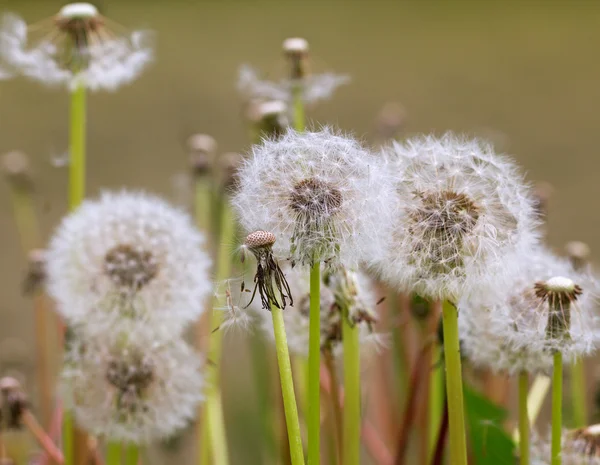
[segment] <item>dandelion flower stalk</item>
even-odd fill
[[[125,465],[138,465],[140,453],[139,446],[135,444],[127,444],[125,451]]]
[[[556,351],[554,354],[553,381],[552,386],[552,430],[551,453],[551,465],[561,465],[562,461],[561,454],[562,415],[562,393],[563,371],[563,365],[562,352]]]
[[[518,376],[519,428],[519,449],[520,465],[529,465],[530,445],[530,427],[528,411],[528,392],[529,376],[526,371],[521,371]]]
[[[360,408],[361,404],[360,400],[360,361],[359,330],[358,326],[351,321],[349,314],[342,318],[343,350],[344,380],[345,396],[343,417],[344,421],[343,432],[343,463],[349,465],[358,465],[360,462],[360,433],[361,417]]]
[[[311,465],[318,465],[320,461],[320,378],[321,332],[320,325],[321,321],[320,294],[320,286],[321,282],[320,273],[320,263],[316,262],[311,266],[310,273],[310,315],[309,323],[308,390],[308,463]]]
[[[86,155],[85,151],[86,141],[86,89],[83,84],[79,84],[75,89],[71,91],[70,116],[69,169],[69,204],[70,210],[77,208],[82,201],[85,195],[86,161]]]
[[[464,409],[462,375],[459,340],[458,323],[458,309],[448,301],[444,301],[442,305],[443,317],[444,349],[444,355],[446,371],[446,387],[448,403],[449,421],[450,461],[453,465],[467,465]]]
[[[106,465],[121,465],[122,453],[122,446],[121,442],[109,441],[106,447]]]
[[[308,56],[308,42],[302,38],[288,38],[283,45],[284,51],[290,62],[291,70],[290,77],[292,82],[292,86],[291,90],[292,94],[293,116],[294,127],[296,131],[301,132],[305,131],[305,117],[303,95],[303,81],[307,72],[306,67],[306,63]]]

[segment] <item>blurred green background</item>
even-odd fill
[[[600,196],[598,148],[598,113],[600,106],[600,2],[513,2],[271,1],[112,1],[97,4],[103,14],[131,29],[146,28],[156,30],[156,62],[137,82],[114,93],[95,93],[89,99],[88,194],[94,195],[103,188],[135,187],[147,189],[175,200],[181,197],[174,187],[174,177],[186,170],[185,138],[198,131],[214,135],[222,151],[242,151],[248,148],[247,132],[241,116],[241,99],[234,90],[239,65],[248,62],[274,78],[283,76],[285,65],[280,51],[283,38],[300,35],[309,39],[315,71],[333,70],[351,75],[353,82],[337,91],[333,99],[308,112],[314,124],[329,122],[373,142],[375,119],[384,102],[401,102],[407,113],[406,134],[453,129],[490,138],[500,150],[512,154],[528,173],[528,179],[549,181],[555,188],[549,214],[549,241],[556,249],[572,238],[587,241],[595,251],[600,245],[595,233],[600,226],[595,203]],[[66,169],[52,166],[51,159],[66,152],[68,102],[65,90],[47,88],[22,79],[0,82],[0,153],[20,148],[33,159],[37,198],[44,234],[48,235],[66,209]],[[28,300],[20,295],[20,282],[26,267],[13,221],[6,184],[0,185],[0,347],[7,338],[18,338],[29,348],[33,339],[33,318]],[[253,415],[251,383],[225,389],[234,463],[261,463],[252,446],[260,439],[256,428],[246,428]],[[51,1],[3,0],[0,10],[19,13],[30,23],[56,14],[63,2]],[[227,366],[244,379],[243,347],[233,339],[225,356]],[[24,357],[24,371],[33,370],[33,351]]]

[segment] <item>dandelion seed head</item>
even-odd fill
[[[92,434],[105,436],[109,440],[142,444],[168,437],[184,426],[194,417],[197,404],[202,398],[203,376],[201,372],[201,361],[191,348],[180,339],[176,338],[168,342],[158,343],[152,340],[138,341],[134,343],[121,341],[109,344],[104,341],[87,339],[84,343],[75,344],[67,354],[62,376],[62,389],[69,407],[73,408],[77,421]]]
[[[480,321],[486,321],[500,351],[505,351],[507,358],[518,358],[519,354],[541,362],[528,368],[525,364],[522,368],[528,371],[542,371],[551,367],[551,356],[556,351],[560,351],[567,362],[593,352],[600,341],[600,319],[597,315],[598,293],[598,280],[588,272],[576,272],[567,260],[556,256],[544,248],[539,247],[507,259],[512,265],[513,283],[495,295],[489,294],[472,295],[462,299],[458,305],[466,320],[471,320],[470,325],[481,325]],[[472,336],[473,358],[479,357],[474,351],[486,342],[475,339],[485,337],[475,332]],[[509,366],[500,368],[514,372]],[[495,366],[493,359],[489,365]]]
[[[0,29],[0,56],[4,64],[14,74],[23,76],[50,86],[65,86],[72,91],[82,85],[91,90],[106,90],[113,91],[123,85],[134,81],[153,59],[153,51],[151,35],[148,31],[135,31],[129,34],[117,35],[108,29],[106,18],[99,14],[93,5],[85,3],[73,3],[63,7],[54,18],[52,29],[42,32],[42,37],[38,39],[32,31],[43,28],[35,25],[30,29],[22,19],[12,14],[4,15]]]
[[[97,200],[88,200],[77,210],[65,218],[54,234],[46,255],[47,262],[48,290],[56,301],[58,310],[69,323],[82,326],[86,334],[118,335],[122,332],[154,331],[157,337],[170,338],[202,313],[204,299],[212,292],[209,275],[210,259],[203,250],[204,238],[194,227],[189,216],[160,199],[146,194],[123,191],[116,193],[105,193]]]
[[[254,146],[251,158],[245,161],[238,173],[239,187],[232,200],[241,222],[247,230],[264,228],[274,233],[277,239],[273,249],[277,256],[291,258],[292,262],[306,265],[319,261],[329,260],[351,266],[356,265],[363,255],[365,249],[373,246],[372,236],[378,223],[386,218],[386,212],[380,208],[379,197],[393,195],[391,184],[385,182],[385,173],[381,172],[376,157],[365,150],[355,141],[337,134],[328,128],[318,132],[300,133],[290,130],[277,140],[267,139],[259,146]]]
[[[563,465],[600,465],[600,429],[598,425],[592,425],[580,429],[563,431],[561,438],[561,460]],[[551,452],[552,448],[550,439],[543,435],[533,432],[531,440],[531,461],[532,465],[551,465]]]
[[[410,292],[415,292],[425,298],[457,301],[471,284],[501,286],[511,278],[507,275],[498,275],[486,283],[482,282],[491,267],[501,270],[502,257],[517,250],[526,250],[538,241],[537,223],[529,190],[513,162],[495,154],[490,146],[478,140],[469,140],[449,133],[439,138],[428,136],[411,139],[402,144],[396,143],[384,150],[388,170],[394,177],[396,196],[388,198],[395,220],[382,226],[386,228],[373,263],[384,278],[395,287]]]

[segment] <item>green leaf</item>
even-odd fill
[[[475,464],[480,465],[490,464],[499,465],[515,465],[514,445],[510,435],[503,429],[503,423],[507,415],[507,411],[470,387],[465,385],[464,390],[465,409],[467,426],[472,450],[475,458]]]

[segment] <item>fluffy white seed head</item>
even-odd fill
[[[350,82],[350,77],[346,75],[341,75],[329,72],[318,74],[311,74],[303,78],[300,84],[296,81],[288,79],[284,79],[279,81],[271,81],[261,78],[259,74],[255,69],[248,65],[242,65],[238,71],[237,90],[247,99],[274,100],[287,102],[289,107],[293,97],[292,92],[293,86],[302,85],[302,98],[305,104],[314,104],[324,100],[330,99],[337,88]]]
[[[384,240],[373,262],[383,277],[394,287],[410,292],[415,292],[425,298],[458,300],[472,282],[480,287],[487,284],[502,285],[503,276],[496,276],[490,284],[481,281],[503,256],[516,250],[525,250],[537,242],[536,219],[529,191],[514,163],[505,157],[496,155],[491,147],[481,141],[468,139],[448,133],[440,138],[427,136],[411,139],[402,144],[395,143],[384,151],[387,161],[387,169],[395,179],[396,196],[390,199],[388,209],[395,212],[394,221],[382,224]]]
[[[316,261],[338,261],[347,266],[353,266],[366,254],[365,250],[372,246],[378,223],[385,218],[386,212],[382,210],[382,197],[392,195],[391,184],[385,182],[386,178],[379,165],[376,157],[365,150],[354,140],[336,133],[328,128],[318,132],[297,133],[291,129],[277,140],[265,140],[260,146],[254,146],[251,156],[240,169],[238,190],[232,200],[244,229],[249,230],[265,229],[275,234],[277,241],[274,245],[274,251],[277,256],[291,258],[294,263],[310,264]]]
[[[528,371],[543,371],[551,367],[551,355],[556,351],[562,352],[566,361],[592,353],[600,341],[600,320],[597,313],[598,297],[598,284],[594,276],[574,270],[568,260],[557,257],[544,248],[536,248],[526,253],[508,257],[506,266],[512,269],[513,283],[495,295],[490,293],[473,294],[467,298],[463,298],[459,305],[463,328],[476,327],[474,331],[466,331],[461,334],[466,351],[472,359],[497,370],[515,372],[521,369]],[[480,327],[487,324],[493,336],[487,339],[486,332]],[[495,359],[488,352],[503,353]],[[485,345],[495,343],[496,347],[485,349]],[[511,360],[516,365],[511,367]]]
[[[569,431],[564,431],[561,438],[561,463],[564,465],[600,465],[600,425],[591,425],[591,426]],[[550,438],[538,434],[533,432],[531,442],[531,455],[530,457],[532,465],[551,465],[551,450],[552,450]]]
[[[81,327],[85,334],[111,336],[129,332],[133,335],[144,332],[152,332],[158,338],[170,338],[202,313],[204,300],[211,292],[211,281],[209,275],[210,259],[204,251],[204,236],[194,228],[190,217],[159,198],[146,194],[123,191],[116,193],[104,193],[99,199],[85,201],[81,207],[64,219],[52,238],[46,256],[47,262],[48,290],[57,303],[57,309],[68,322]]]
[[[153,59],[152,34],[146,31],[135,31],[127,35],[116,35],[106,29],[105,20],[92,5],[84,3],[76,3],[65,6],[55,18],[55,25],[37,41],[29,31],[27,24],[17,16],[10,14],[4,15],[0,32],[0,58],[10,71],[50,86],[64,86],[72,90],[82,85],[91,90],[106,90],[113,91],[125,84],[133,82]]]
[[[67,406],[73,410],[78,423],[93,434],[103,436],[109,440],[142,444],[171,436],[193,419],[198,402],[202,399],[203,377],[201,370],[201,361],[197,354],[179,338],[173,338],[170,342],[158,343],[150,339],[133,344],[122,341],[108,344],[103,340],[88,339],[76,342],[67,354],[62,376],[62,389]]]
[[[320,301],[321,331],[321,345],[324,350],[331,350],[336,357],[342,353],[342,312],[339,303],[342,299],[347,303],[349,318],[355,324],[359,325],[359,334],[363,355],[371,353],[379,348],[382,342],[382,336],[374,332],[373,326],[377,320],[375,309],[377,301],[372,282],[364,273],[338,271],[331,273],[321,285]],[[288,268],[284,270],[294,298],[294,306],[287,307],[283,312],[290,351],[302,356],[308,356],[310,301],[310,283],[308,272],[299,268]],[[254,306],[255,316],[267,339],[274,340],[274,335],[271,314]]]

